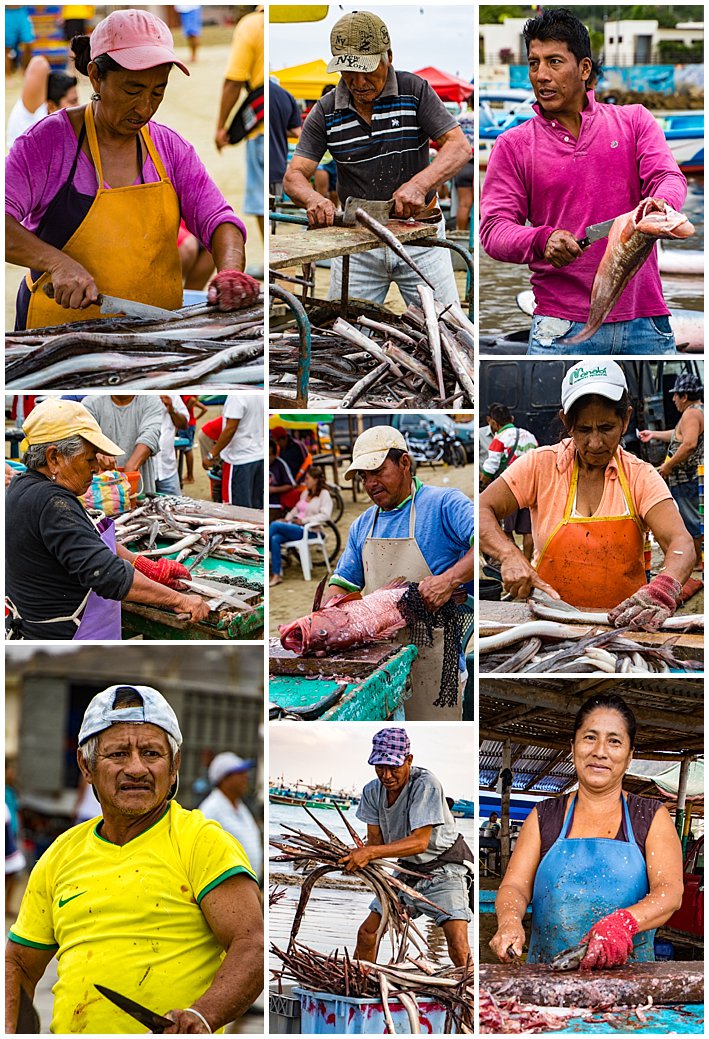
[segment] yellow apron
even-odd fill
[[[645,538],[642,524],[636,513],[620,458],[616,456],[620,485],[629,510],[628,515],[579,517],[572,515],[578,484],[578,458],[574,459],[571,482],[563,517],[549,537],[536,564],[538,575],[553,587],[565,601],[581,609],[605,610],[612,608],[632,595],[646,583],[644,551]]]
[[[141,129],[142,139],[161,179],[156,182],[105,189],[103,174],[92,109],[89,104],[84,115],[88,146],[98,179],[98,190],[88,213],[62,250],[91,273],[100,292],[146,304],[174,310],[182,305],[182,275],[177,243],[180,214],[179,200],[156,150],[146,126]],[[97,305],[82,310],[63,308],[45,295],[42,287],[52,279],[46,271],[34,283],[28,273],[25,281],[31,293],[26,324],[27,329],[96,319],[102,316]]]
[[[412,497],[409,526],[409,536],[405,538],[375,538],[373,534],[379,510],[375,510],[374,518],[370,532],[363,544],[362,557],[365,581],[363,594],[370,594],[401,575],[409,581],[418,582],[431,575],[431,571],[415,539],[415,498]],[[459,683],[459,699],[457,704],[451,707],[434,707],[433,703],[439,696],[443,665],[444,633],[443,629],[433,629],[433,646],[418,646],[418,655],[411,668],[410,679],[412,694],[405,704],[406,720],[460,721],[462,717],[461,683]],[[405,629],[395,637],[403,645],[408,645],[410,640]]]

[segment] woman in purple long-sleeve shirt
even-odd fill
[[[217,272],[209,287],[209,301],[226,310],[238,309],[257,299],[259,284],[244,273],[246,230],[205,170],[192,146],[169,128],[151,121],[163,98],[173,64],[190,75],[174,53],[172,37],[165,23],[144,11],[122,9],[111,14],[97,26],[90,37],[76,37],[72,43],[77,70],[88,75],[94,91],[90,105],[64,111],[44,120],[16,142],[8,156],[6,175],[6,260],[30,268],[18,291],[16,328],[34,328],[99,317],[97,302],[100,292],[172,310],[182,305],[182,278],[176,238],[181,214],[189,230],[211,251]]]

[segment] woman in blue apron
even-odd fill
[[[182,594],[178,581],[190,576],[183,566],[171,560],[145,558],[116,545],[112,519],[104,517],[94,524],[80,501],[98,470],[96,451],[115,456],[123,450],[103,434],[94,418],[81,403],[48,398],[32,410],[22,426],[26,436],[23,446],[27,471],[12,479],[6,495],[6,613],[11,638],[71,639],[76,640],[121,640],[121,603],[123,599],[159,606],[189,614],[195,624],[210,612],[202,597]]]
[[[532,920],[527,961],[549,963],[557,954],[587,941],[588,946],[580,961],[581,970],[623,965],[630,956],[637,960],[654,960],[654,933],[681,904],[683,889],[681,845],[669,813],[659,801],[624,793],[621,784],[632,759],[636,730],[635,716],[621,697],[603,694],[589,698],[575,715],[571,751],[579,789],[565,798],[551,798],[539,803],[525,821],[496,898],[498,929],[489,945],[502,962],[510,963],[521,955],[525,942],[524,916],[531,901]]]

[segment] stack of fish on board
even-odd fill
[[[386,322],[359,315],[353,324],[341,318],[336,319],[332,327],[316,327],[311,344],[310,391],[319,398],[336,398],[339,407],[346,409],[354,406],[389,407],[472,407],[474,394],[474,355],[475,329],[458,302],[445,308],[435,302],[430,287],[422,284],[417,286],[421,302],[421,308],[411,305],[401,317],[393,316]],[[300,344],[299,336],[279,333],[270,337],[269,356],[272,386],[286,392],[294,381]]]
[[[264,376],[264,312],[262,299],[246,310],[223,313],[208,305],[190,306],[174,312],[174,320],[152,320],[129,318],[109,318],[9,333],[5,338],[6,386],[8,390],[117,386],[141,390],[163,390],[214,383],[223,386],[261,386]]]

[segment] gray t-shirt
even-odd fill
[[[337,165],[337,192],[342,203],[350,196],[375,200],[389,200],[397,189],[429,165],[429,139],[436,140],[459,125],[424,79],[408,72],[396,72],[390,67],[383,91],[374,102],[371,126],[356,111],[351,96],[342,78],[335,89],[317,101],[305,121],[294,155],[319,162],[326,151],[330,152]],[[429,202],[436,192],[431,191],[426,197]]]
[[[356,812],[357,818],[369,825],[375,825],[381,828],[385,843],[391,843],[407,837],[415,830],[425,826],[432,826],[431,836],[426,852],[406,857],[401,860],[424,864],[451,847],[455,842],[458,831],[446,801],[441,783],[433,774],[424,768],[412,767],[408,784],[391,807],[387,803],[387,791],[377,778],[365,786]]]
[[[117,457],[117,465],[124,466],[138,442],[149,448],[151,455],[140,468],[145,492],[155,492],[155,462],[153,456],[159,451],[163,417],[165,410],[159,396],[137,395],[129,404],[120,406],[114,403],[109,395],[85,397],[83,401],[84,405],[95,418],[104,434],[124,449],[124,454]]]

